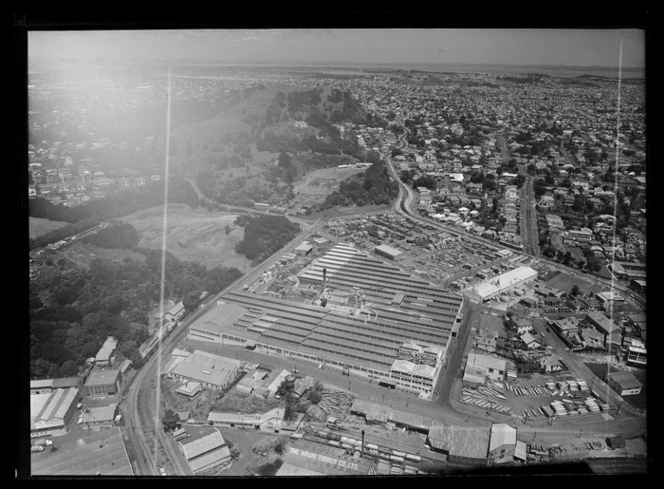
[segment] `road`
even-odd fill
[[[521,204],[520,208],[521,228],[521,233],[524,253],[531,256],[536,257],[540,257],[539,238],[537,227],[537,215],[535,207],[535,198],[532,183],[532,177],[527,175],[523,186],[521,190]]]
[[[386,155],[385,160],[387,164],[388,171],[400,186],[400,191],[393,208],[401,214],[419,222],[429,225],[472,243],[481,244],[498,249],[504,248],[491,240],[471,235],[454,227],[449,226],[434,220],[426,218],[411,209],[415,199],[413,190],[407,185],[401,181],[390,157]],[[603,285],[612,290],[616,290],[636,303],[645,310],[646,304],[645,299],[632,290],[625,284],[591,275],[583,277],[583,273],[576,269],[548,259],[539,255],[539,240],[536,229],[536,212],[533,212],[533,224],[532,239],[537,242],[538,250],[537,258],[549,267],[571,275],[578,275],[588,281]],[[536,256],[514,250],[510,250],[516,254],[520,254],[532,258]]]

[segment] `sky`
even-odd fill
[[[208,60],[231,63],[339,63],[420,64],[424,63],[471,64],[595,66],[618,67],[622,42],[622,67],[645,67],[645,31],[637,29],[273,29],[251,30],[198,30],[51,31],[32,31],[28,33],[28,57],[41,56],[87,60],[100,59],[186,59],[194,61]]]

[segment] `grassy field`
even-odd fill
[[[590,292],[599,292],[606,288],[602,285],[596,285],[592,282],[579,277],[560,272],[556,272],[555,274],[551,274],[550,278],[547,278],[546,283],[552,287],[554,287],[566,292],[570,292],[576,283],[583,294]]]
[[[365,169],[351,168],[335,168],[319,169],[306,174],[301,180],[295,183],[294,190],[296,197],[295,201],[296,205],[312,205],[318,203],[322,203],[329,194],[338,189],[341,182],[351,176],[365,171]]]
[[[243,239],[244,229],[233,225],[237,215],[219,212],[209,212],[205,210],[194,210],[184,205],[172,204],[167,207],[166,219],[167,229],[166,249],[178,259],[198,262],[209,268],[219,266],[236,268],[243,272],[250,268],[250,260],[235,252],[235,245]],[[154,249],[162,249],[164,218],[164,206],[139,211],[121,219],[135,227],[141,237],[139,246]]]
[[[62,221],[55,221],[47,219],[41,218],[29,217],[29,238],[35,238],[45,234],[49,232],[63,227],[69,223]]]

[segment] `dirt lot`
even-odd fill
[[[49,232],[63,227],[69,223],[62,221],[55,221],[41,218],[29,217],[29,238],[35,238],[45,234]]]
[[[133,251],[120,249],[111,249],[103,248],[92,245],[79,242],[72,245],[64,249],[63,254],[65,258],[79,266],[87,268],[91,260],[98,258],[120,261],[128,257],[137,260],[142,261],[145,257],[141,254]]]
[[[179,259],[198,262],[209,268],[220,267],[234,267],[245,273],[250,267],[250,261],[243,256],[235,252],[235,245],[243,239],[244,229],[233,225],[237,215],[219,212],[211,212],[204,210],[193,210],[186,205],[172,204],[167,207],[167,250]],[[141,237],[140,246],[156,249],[162,248],[164,218],[163,205],[131,214],[121,219],[135,227]]]

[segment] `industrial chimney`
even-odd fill
[[[361,432],[361,455],[362,457],[364,453],[365,437],[365,432],[363,429]]]

